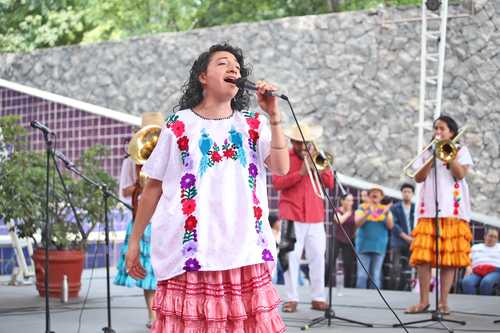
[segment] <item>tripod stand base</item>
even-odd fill
[[[115,333],[115,331],[110,327],[105,327],[101,329],[103,330],[102,331],[105,333]]]
[[[398,327],[427,322],[437,322],[441,324],[448,332],[453,332],[453,330],[447,327],[444,323],[445,322],[449,322],[458,324],[462,325],[466,325],[466,322],[464,321],[453,320],[449,319],[445,319],[443,313],[438,311],[433,311],[430,319],[426,319],[422,320],[407,322],[400,324],[393,324],[393,327]]]
[[[336,316],[334,311],[330,309],[327,309],[324,316],[312,319],[310,322],[302,327],[301,328],[302,331],[306,330],[320,324],[321,323],[326,320],[328,321],[328,326],[332,326],[330,325],[331,320],[337,319],[343,321],[356,324],[367,327],[373,327],[373,325],[371,324],[353,320],[337,316]]]

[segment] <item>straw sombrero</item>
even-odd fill
[[[371,186],[368,190],[368,194],[374,191],[379,191],[382,195],[383,196],[384,196],[384,192],[381,186],[375,184]]]
[[[304,136],[305,141],[313,141],[318,139],[322,135],[323,129],[320,125],[311,125],[307,123],[300,123],[300,127]],[[283,130],[285,135],[292,140],[297,141],[302,141],[302,137],[296,124],[295,124]]]
[[[141,115],[141,128],[152,125],[163,126],[164,122],[164,118],[161,112],[143,112]]]

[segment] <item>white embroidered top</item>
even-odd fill
[[[158,280],[165,280],[187,271],[206,271],[225,270],[258,263],[274,261],[276,248],[268,219],[266,176],[264,161],[270,153],[271,134],[266,118],[253,112],[235,112],[229,119],[205,120],[190,110],[181,110],[170,116],[162,130],[158,143],[142,170],[148,176],[162,181],[162,194],[152,218],[152,263]]]
[[[439,217],[456,217],[468,221],[470,220],[471,210],[470,197],[468,185],[465,178],[461,180],[455,180],[445,163],[441,160],[437,160],[437,185]],[[418,218],[421,217],[431,218],[435,217],[435,176],[433,167],[425,180],[421,185],[416,214]],[[458,162],[462,165],[472,166],[473,162],[470,153],[466,146],[461,146],[456,157]],[[413,167],[415,170],[421,167],[425,162],[431,156],[432,152],[425,153],[414,163]]]

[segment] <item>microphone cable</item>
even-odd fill
[[[325,189],[323,182],[321,180],[321,189],[331,207],[334,215],[334,223],[339,226],[344,235],[348,241],[348,243],[355,256],[357,261],[361,266],[367,275],[369,284],[371,283],[375,288],[388,309],[392,312],[395,317],[404,331],[408,333],[407,329],[402,321],[391,306],[383,294],[380,289],[375,283],[371,275],[361,260],[356,251],[355,247],[347,233],[344,228],[343,225],[338,222],[340,220],[337,212],[335,209],[336,206],[333,202],[330,196]],[[287,102],[302,139],[302,141],[307,147],[306,141],[292,105],[287,95],[280,95],[279,97]],[[320,179],[320,174],[315,163],[311,163],[314,167],[314,171]],[[312,156],[309,150],[310,149],[306,149],[308,156],[312,161]],[[329,266],[332,263],[328,263]]]

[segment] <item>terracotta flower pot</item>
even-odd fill
[[[49,250],[49,297],[61,297],[61,294],[64,274],[68,279],[69,298],[78,297],[79,291],[81,287],[81,278],[84,265],[84,259],[85,253],[81,250]],[[41,297],[45,297],[44,276],[45,268],[45,253],[44,249],[36,249],[32,257],[35,263],[36,281],[37,289]]]

